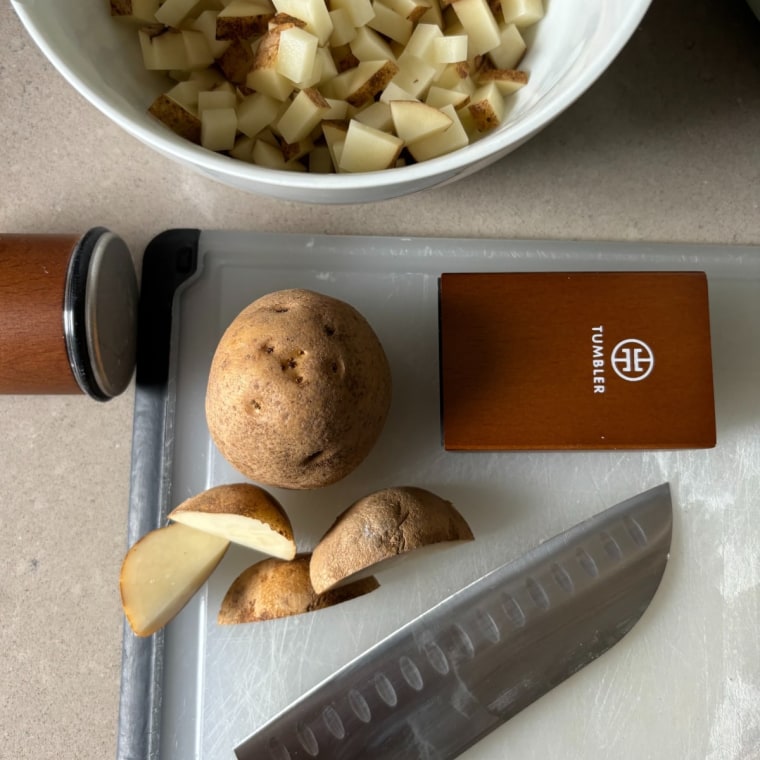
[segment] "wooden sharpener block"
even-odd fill
[[[560,273],[444,273],[440,279],[440,345],[443,442],[446,450],[517,450],[672,449],[713,447],[716,441],[707,277],[703,272],[568,272]]]

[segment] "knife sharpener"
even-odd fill
[[[562,272],[558,273],[444,273],[439,280],[440,351],[443,442],[446,450],[674,449],[714,447],[716,439],[707,278],[703,272]]]

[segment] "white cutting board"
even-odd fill
[[[231,760],[233,747],[279,710],[357,654],[465,584],[594,513],[647,488],[670,480],[674,497],[674,534],[671,557],[661,588],[641,621],[616,647],[469,750],[464,760],[557,760],[607,758],[619,760],[757,760],[760,748],[760,249],[746,248],[287,236],[206,232],[200,238],[199,271],[175,299],[171,392],[175,399],[170,507],[209,486],[241,479],[210,443],[203,412],[206,376],[216,342],[235,315],[256,297],[280,288],[307,287],[347,300],[368,318],[385,346],[393,371],[394,397],[388,423],[376,448],[358,470],[339,483],[315,492],[274,491],[292,518],[300,550],[309,550],[340,511],[365,493],[391,485],[422,485],[453,501],[470,523],[477,541],[436,552],[413,555],[378,576],[382,588],[360,599],[306,616],[224,628],[214,622],[222,597],[237,574],[262,556],[233,547],[205,588],[166,630],[160,724],[160,760]],[[441,447],[438,384],[437,280],[442,271],[550,271],[554,270],[706,270],[710,289],[718,444],[713,450],[667,452],[449,453]]]

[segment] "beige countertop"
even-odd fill
[[[149,239],[166,228],[186,226],[296,232],[760,244],[760,25],[741,1],[655,0],[640,29],[610,69],[583,98],[532,141],[491,168],[448,187],[374,205],[323,207],[272,201],[228,189],[164,159],[121,131],[80,97],[39,53],[6,2],[0,5],[0,174],[2,181],[0,232],[71,232],[103,224],[123,236],[138,260]],[[0,759],[65,758],[101,760],[115,755],[122,629],[117,577],[125,548],[133,395],[133,388],[105,405],[80,397],[0,397]]]

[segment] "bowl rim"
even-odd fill
[[[118,108],[96,92],[71,69],[36,25],[26,7],[36,0],[11,0],[11,4],[31,38],[66,81],[92,105],[130,134],[156,150],[197,168],[218,179],[308,192],[353,190],[357,191],[415,184],[427,180],[444,179],[467,171],[481,162],[491,160],[528,140],[576,101],[607,69],[624,47],[650,7],[652,0],[640,0],[629,5],[624,23],[619,25],[601,49],[593,67],[588,67],[554,99],[533,109],[522,119],[504,132],[484,136],[474,143],[442,156],[410,165],[377,171],[336,174],[316,174],[278,170],[246,163],[190,143],[181,144],[178,137],[170,133],[161,135],[120,112]],[[504,134],[509,135],[509,143],[503,144]]]

